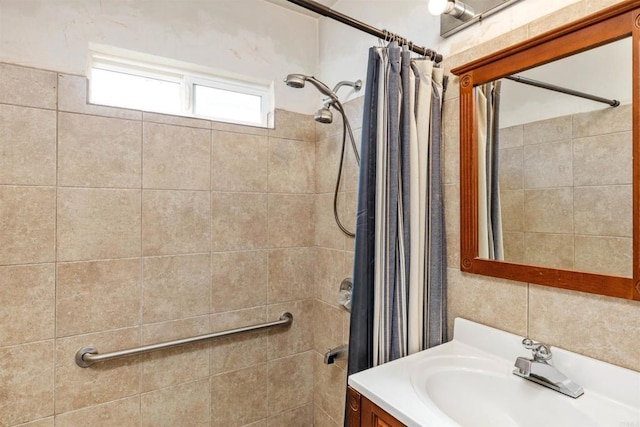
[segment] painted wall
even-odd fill
[[[313,74],[317,67],[317,20],[261,0],[174,1],[170,0],[138,1],[98,0],[0,0],[0,61],[85,76],[89,42],[103,44],[173,59],[275,82],[276,107],[288,110],[311,113],[317,108],[318,94],[311,90],[294,91],[280,82],[289,73],[299,72]]]

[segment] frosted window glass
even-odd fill
[[[194,85],[194,113],[199,116],[206,116],[221,120],[230,120],[242,122],[259,124],[262,122],[261,115],[261,96],[236,92],[198,85]]]
[[[169,113],[177,113],[181,112],[180,89],[180,83],[106,70],[93,68],[91,78],[91,103],[102,104],[151,111],[157,111]]]

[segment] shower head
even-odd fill
[[[327,124],[328,124],[332,123],[333,117],[333,115],[328,106],[324,106],[316,112],[314,116],[314,120],[320,123]]]
[[[305,86],[306,76],[305,76],[301,74],[289,74],[284,80],[287,86],[295,88],[302,88]]]
[[[323,95],[327,96],[333,100],[338,101],[336,94],[327,86],[323,83],[314,77],[301,74],[290,74],[283,80],[288,86],[296,88],[300,88],[304,87],[307,81],[314,85]]]

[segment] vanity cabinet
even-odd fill
[[[347,415],[348,423],[348,427],[406,427],[400,422],[381,408],[359,393],[355,389],[348,387],[347,399],[348,401],[348,411]]]

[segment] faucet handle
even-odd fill
[[[534,342],[534,341],[528,338],[522,339],[522,345],[527,349],[532,350],[535,360],[540,361],[547,361],[552,358],[552,354],[549,346],[543,343]]]

